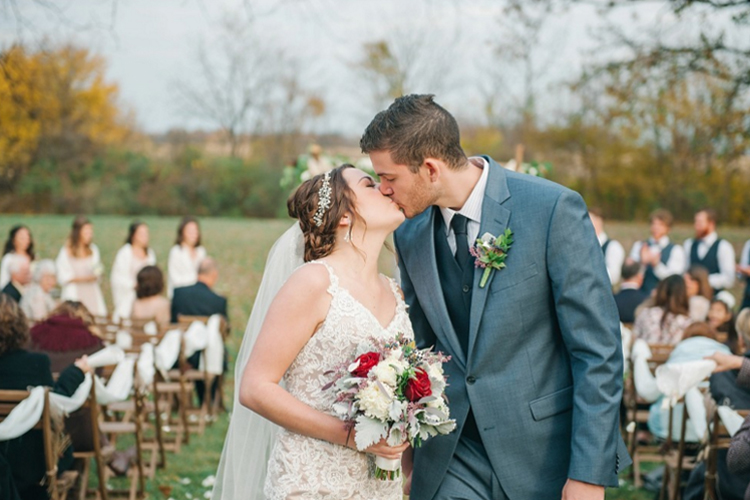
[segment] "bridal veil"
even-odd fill
[[[292,273],[304,263],[304,244],[303,237],[299,224],[295,224],[276,241],[269,253],[261,282],[249,320],[235,365],[235,385],[233,406],[226,438],[217,473],[212,496],[213,500],[239,500],[263,498],[263,489],[268,461],[278,429],[276,425],[253,412],[239,403],[239,387],[246,364],[259,333],[270,305],[280,289]]]

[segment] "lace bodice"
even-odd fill
[[[396,298],[396,311],[390,323],[384,328],[373,314],[344,288],[340,287],[338,278],[331,267],[322,261],[315,261],[306,265],[324,265],[329,272],[330,282],[328,292],[332,298],[330,308],[324,321],[300,352],[284,376],[287,390],[299,400],[324,413],[333,414],[332,407],[335,398],[333,391],[322,389],[331,380],[326,372],[352,359],[357,343],[368,338],[391,338],[400,333],[413,339],[413,333],[404,302],[394,281],[389,278],[391,288]],[[370,459],[364,454],[348,448],[286,431],[282,431],[271,455],[265,489],[266,496],[272,500],[313,498],[398,500],[402,498],[400,481],[382,481],[372,478]]]

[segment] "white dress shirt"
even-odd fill
[[[729,289],[734,285],[735,277],[735,254],[734,249],[730,243],[726,240],[722,240],[719,244],[717,255],[719,269],[719,273],[709,274],[709,283],[713,289]],[[699,258],[704,258],[713,244],[715,243],[718,237],[716,232],[712,232],[700,241],[698,245],[697,252]],[[690,238],[684,242],[684,247],[687,258],[686,270],[691,265],[690,258],[690,252],[694,239]]]
[[[746,266],[750,265],[750,240],[748,240],[745,244],[743,248],[742,252],[740,256],[740,266]]]
[[[489,168],[489,164],[483,157],[472,157],[468,159],[475,167],[479,167],[483,170],[481,175],[468,198],[461,209],[457,211],[449,208],[440,207],[440,210],[445,223],[447,240],[452,253],[455,255],[456,249],[456,242],[455,235],[452,229],[451,224],[454,214],[458,213],[464,216],[468,219],[467,226],[467,235],[469,247],[472,248],[479,235],[480,225],[482,213],[482,206],[487,183]]]
[[[672,249],[669,258],[665,264],[660,262],[652,268],[657,279],[662,280],[672,275],[681,274],[686,270],[686,259],[684,249],[677,244],[675,244]],[[667,236],[663,236],[656,242],[652,237],[647,240],[652,252],[657,252],[661,253],[670,243],[670,238]],[[640,241],[636,241],[633,246],[630,253],[630,258],[636,262],[641,262],[641,249],[644,242]]]
[[[625,251],[621,244],[616,240],[610,240],[605,232],[603,232],[598,235],[599,244],[603,247],[606,242],[610,241],[604,256],[607,270],[611,283],[613,286],[619,282],[621,277],[621,272],[625,257]]]

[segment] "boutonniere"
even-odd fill
[[[513,233],[508,227],[503,234],[498,237],[496,237],[489,233],[484,233],[481,238],[477,239],[475,245],[470,249],[470,253],[475,257],[475,267],[484,269],[480,284],[480,288],[484,288],[489,277],[493,270],[500,270],[506,267],[505,261],[509,250],[513,242]]]

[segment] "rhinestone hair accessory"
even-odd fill
[[[317,227],[321,226],[323,222],[323,217],[331,205],[330,170],[324,174],[323,180],[318,192],[319,200],[318,208],[313,218],[314,221]]]

